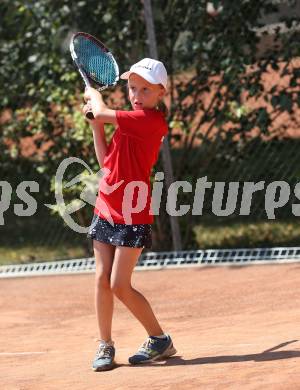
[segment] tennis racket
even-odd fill
[[[86,87],[94,86],[99,92],[107,88],[107,87],[116,85],[119,78],[119,69],[117,63],[109,50],[105,46],[105,45],[92,35],[82,32],[78,32],[72,35],[70,43],[70,51],[72,58],[78,69]],[[91,110],[85,115],[89,119],[95,119]]]

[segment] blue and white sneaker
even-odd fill
[[[150,362],[169,357],[175,354],[178,351],[174,347],[171,337],[167,333],[165,338],[158,338],[154,336],[149,336],[148,338],[138,350],[136,354],[130,357],[129,358],[129,363],[136,364]]]
[[[114,344],[113,342],[108,343],[104,343],[101,341],[95,356],[92,367],[94,371],[106,371],[111,369],[114,367],[115,363],[114,359],[115,355],[115,351]]]

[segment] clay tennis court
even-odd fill
[[[45,389],[111,389],[118,390],[146,388],[157,389],[300,389],[300,263],[284,265],[269,265],[265,266],[198,268],[152,271],[135,271],[133,277],[133,284],[144,293],[149,300],[165,331],[171,334],[178,352],[175,357],[168,360],[140,366],[129,366],[127,359],[145,339],[146,334],[143,328],[119,301],[115,300],[115,314],[113,324],[114,339],[116,344],[118,366],[112,371],[95,373],[91,369],[91,364],[97,345],[97,330],[93,304],[94,274],[6,279],[0,280],[1,323],[0,346],[1,388],[6,390],[17,389],[28,390]]]

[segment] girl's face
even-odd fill
[[[165,90],[162,85],[156,84],[152,84],[140,76],[134,73],[133,72],[130,76],[128,81],[129,97],[133,110],[150,109],[154,109],[165,94]]]

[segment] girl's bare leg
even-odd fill
[[[113,293],[110,286],[110,276],[114,258],[115,246],[94,240],[93,241],[93,246],[96,263],[95,286],[95,307],[99,331],[99,336],[101,340],[108,341],[112,340],[111,329],[112,331],[112,320],[114,304],[113,299]]]
[[[133,270],[141,253],[143,248],[134,248],[122,246],[117,246],[115,252],[113,266],[111,274],[111,288],[113,292],[127,307],[145,328],[149,335],[161,335],[163,331],[158,322],[149,303],[143,295],[132,287],[131,282],[131,278]]]

